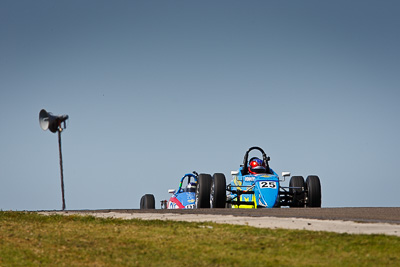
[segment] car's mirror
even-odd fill
[[[170,189],[169,188],[168,193],[173,194],[175,194],[176,191],[174,189]]]
[[[239,174],[239,171],[235,170],[237,171],[231,171],[231,175],[235,176]]]
[[[282,175],[283,179],[279,181],[281,182],[284,182],[286,177],[289,176],[290,176],[291,173],[289,172],[282,172]]]

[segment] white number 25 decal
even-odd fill
[[[276,182],[272,181],[263,181],[259,182],[260,189],[261,188],[276,188]]]

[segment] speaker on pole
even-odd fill
[[[55,116],[51,113],[48,112],[44,109],[42,109],[39,114],[39,120],[40,126],[45,132],[48,128],[52,133],[56,133],[61,126],[61,123],[64,122],[64,128],[66,128],[66,126],[65,122],[68,118],[68,115],[61,115]]]
[[[51,113],[48,112],[44,109],[42,109],[39,114],[39,123],[41,128],[45,131],[48,129],[52,132],[54,133],[58,132],[59,157],[60,161],[60,171],[61,179],[62,201],[62,210],[65,210],[66,206],[65,203],[64,188],[63,165],[62,155],[61,144],[61,133],[63,129],[61,125],[64,121],[64,128],[66,128],[66,120],[68,119],[68,115],[61,115],[55,116]]]

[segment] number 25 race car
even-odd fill
[[[168,202],[165,200],[161,201],[161,207],[171,209],[215,208],[270,208],[286,206],[291,207],[321,207],[321,186],[319,177],[315,175],[309,175],[306,180],[301,176],[292,176],[288,187],[281,186],[281,182],[285,181],[286,177],[290,177],[290,172],[282,172],[282,180],[269,166],[270,159],[260,147],[251,147],[245,154],[243,163],[237,171],[232,171],[233,179],[227,186],[225,175],[221,173],[216,173],[212,176],[209,174],[186,173],[181,179],[178,190],[169,190],[173,195]],[[146,194],[141,198],[140,209],[155,209],[155,203],[154,195]],[[262,159],[255,157],[248,159],[249,153],[254,150],[258,151],[262,154]]]
[[[286,177],[290,176],[289,172],[282,172],[282,179],[270,168],[268,163],[270,159],[260,147],[251,147],[245,154],[243,163],[240,167],[238,171],[232,171],[233,179],[226,189],[228,193],[226,199],[227,206],[234,208],[269,208],[285,206],[294,207],[321,207],[321,188],[319,176],[312,175],[308,176],[306,182],[302,176],[292,176],[289,183],[289,187],[282,187],[280,182],[284,182]],[[253,157],[248,161],[249,153],[254,150],[258,150],[262,155],[262,159]]]

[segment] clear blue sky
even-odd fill
[[[61,209],[61,193],[57,135],[39,129],[38,112],[43,108],[56,114],[68,114],[70,118],[62,137],[66,202],[67,209],[138,208],[141,195],[153,193],[158,201],[169,198],[168,189],[176,188],[183,174],[194,170],[206,173],[223,172],[230,181],[230,171],[238,168],[247,149],[252,146],[261,146],[271,158],[270,165],[278,173],[289,171],[294,175],[320,175],[324,207],[371,206],[399,206],[400,177],[398,173],[400,144],[400,5],[397,1],[109,1],[2,1],[0,8],[0,210],[28,210]]]

